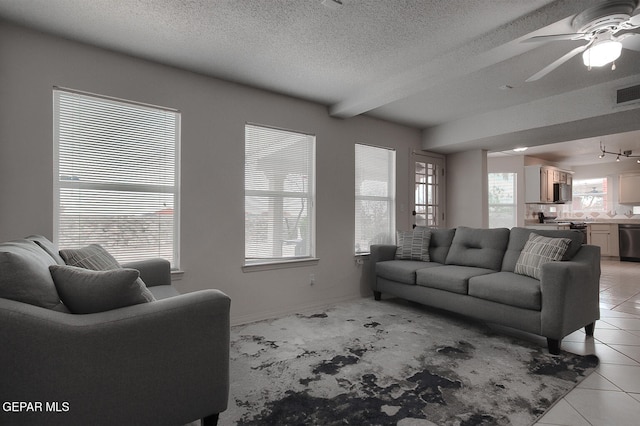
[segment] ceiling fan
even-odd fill
[[[526,82],[535,81],[543,77],[578,54],[583,53],[583,62],[589,69],[606,65],[610,63],[615,70],[615,61],[621,54],[622,48],[640,51],[640,34],[630,31],[640,27],[640,14],[632,15],[638,4],[638,0],[615,0],[605,2],[590,8],[576,15],[570,24],[576,33],[534,36],[523,40],[523,42],[545,42],[561,40],[586,40],[587,43],[572,50],[527,79]]]

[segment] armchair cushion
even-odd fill
[[[145,285],[139,282],[139,271],[132,269],[116,269],[104,271],[95,271],[77,267],[53,265],[49,267],[53,280],[63,302],[73,314],[86,314],[102,312],[127,306],[156,301]]]

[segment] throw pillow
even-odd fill
[[[514,272],[518,274],[529,276],[533,278],[540,279],[542,265],[549,262],[561,260],[568,248],[571,240],[567,238],[552,238],[539,235],[532,232],[519,257],[515,266]]]
[[[430,261],[429,249],[431,234],[430,230],[426,228],[416,228],[412,231],[398,231],[397,236],[397,242],[396,259],[407,260],[411,260]]]
[[[100,245],[98,244],[91,244],[85,247],[77,249],[68,249],[60,250],[59,254],[60,254],[67,266],[74,266],[94,270],[108,270],[121,268],[117,260]]]
[[[77,249],[68,249],[60,250],[60,255],[68,266],[73,266],[93,270],[100,271],[118,269],[122,269],[122,267],[110,253],[99,244],[91,244],[85,247]],[[146,285],[142,279],[138,277],[138,284],[146,289]]]
[[[97,271],[71,266],[51,265],[49,269],[59,295],[64,304],[75,314],[87,314],[101,312],[137,304],[146,303],[155,300],[147,288],[138,282],[139,272],[134,269],[123,268],[104,271]]]

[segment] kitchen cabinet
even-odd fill
[[[588,226],[588,244],[599,246],[601,249],[601,256],[611,256],[615,257],[619,256],[619,249],[618,226],[617,224],[600,223],[590,223]]]
[[[640,173],[625,173],[619,175],[619,204],[640,204]]]
[[[525,166],[525,203],[539,203],[537,204],[553,203],[553,183],[565,183],[571,185],[572,181],[572,177],[571,172],[559,169],[551,166],[537,165]]]

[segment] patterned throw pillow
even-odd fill
[[[567,238],[551,238],[542,236],[532,232],[521,253],[516,263],[514,272],[518,274],[529,276],[540,280],[542,265],[549,262],[561,260],[568,248],[571,240]]]
[[[97,271],[117,269],[121,268],[117,260],[100,245],[98,244],[92,244],[85,247],[77,249],[68,249],[60,250],[59,254],[68,266],[74,266]]]
[[[430,261],[429,249],[431,234],[430,230],[425,228],[417,228],[412,231],[398,231],[397,236],[397,248],[395,258],[403,260],[411,260]]]

